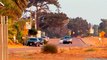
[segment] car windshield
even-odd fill
[[[63,37],[66,39],[71,38],[69,36],[65,36],[67,37]]]
[[[72,37],[68,36],[66,36],[62,38],[60,39],[70,39]]]
[[[37,41],[37,39],[35,38],[30,38],[30,40]]]
[[[37,38],[41,41],[42,41],[42,38]]]

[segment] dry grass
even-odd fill
[[[23,53],[11,54],[9,55],[10,59],[8,60],[19,60],[17,59],[22,60],[83,60],[87,58],[107,58],[107,48],[101,48],[90,47],[86,48],[66,48],[64,49],[62,48],[58,50],[61,51],[55,54],[50,54],[36,53],[27,53],[29,54],[25,53],[27,54]]]
[[[105,60],[107,60],[106,57],[107,59],[107,49],[106,44],[107,46],[106,42],[107,44],[107,38],[104,38],[103,43],[104,41],[105,46],[103,47],[102,48],[100,44],[98,44],[99,39],[98,41],[98,37],[86,37],[88,38],[84,38],[84,41],[88,44],[93,45],[90,47],[83,48],[75,47],[71,47],[65,48],[67,47],[63,48],[58,48],[58,53],[54,54],[45,54],[38,52],[40,53],[37,52],[33,53],[29,53],[25,52],[27,53],[23,52],[14,54],[10,54],[9,56],[9,60],[85,60],[91,58],[105,58]]]
[[[82,39],[87,45],[99,47],[103,46],[107,46],[107,38],[103,38],[100,42],[99,37],[84,37],[86,38],[82,38]]]

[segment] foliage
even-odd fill
[[[40,18],[39,21],[40,19],[40,26],[41,28],[45,28],[45,26],[50,27],[59,27],[64,25],[64,21],[66,20],[66,22],[68,18],[66,14],[62,13],[42,13],[40,16],[41,18],[41,15],[45,18],[44,19]]]
[[[81,34],[87,34],[89,29],[88,24],[89,23],[85,20],[81,18],[77,17],[78,18],[70,19],[70,22],[68,23],[68,27],[72,32],[71,31],[72,35],[74,31],[76,35]]]
[[[67,25],[69,21],[67,15],[64,13],[41,13],[39,16],[39,26],[41,29],[41,30],[46,32],[46,34],[50,37],[54,37],[52,36],[57,37],[61,37],[61,36],[66,34],[67,32],[65,31],[68,30],[66,26]],[[66,29],[67,30],[65,30],[65,29]],[[64,31],[66,32],[63,32]]]
[[[40,29],[39,24],[40,21],[39,20],[40,14],[43,12],[47,13],[51,12],[49,9],[49,5],[53,5],[57,7],[58,11],[59,11],[60,6],[58,0],[29,0],[28,7],[31,7],[32,5],[36,7],[36,11],[31,13],[31,16],[34,20],[36,18],[37,26],[37,29]],[[35,14],[37,16],[35,18]],[[46,25],[45,27],[47,27]],[[36,12],[37,13],[35,13],[35,12]],[[43,22],[43,24],[44,24],[44,23]]]
[[[98,33],[99,29],[98,30],[99,26],[100,25],[95,25],[93,26],[94,32],[94,36],[98,36],[99,35],[99,31]]]
[[[100,23],[99,28],[100,32],[103,31],[105,31],[107,34],[107,20],[105,19],[101,19],[102,22]]]
[[[15,22],[11,19],[9,19],[8,22],[8,36],[9,40],[12,40],[13,42],[13,36],[16,36],[16,40],[17,40],[22,43],[22,33],[23,29],[22,29],[25,23],[23,22],[25,21],[21,21]]]
[[[26,25],[26,20],[20,20],[15,23],[18,27],[18,30],[21,31],[23,30],[25,25]],[[16,29],[17,29],[17,28],[16,27]]]
[[[28,0],[31,2],[27,5],[29,6],[33,5],[37,7],[39,2],[40,6],[42,3],[42,6],[45,5],[49,4],[53,4],[58,7],[59,7],[59,3],[58,0]],[[44,4],[44,3],[45,3],[46,4]]]
[[[31,35],[36,36],[37,32],[37,30],[35,28],[35,21],[32,21],[31,29],[28,30],[28,35]]]
[[[20,31],[19,33],[18,31],[16,38],[18,41],[18,42],[23,43],[22,36],[22,31]]]
[[[25,9],[23,8],[26,8],[28,1],[29,0],[12,0],[18,8],[22,11]]]
[[[10,20],[9,18],[8,23],[8,38],[11,40],[13,40],[13,36],[16,35],[17,35],[17,31],[14,27],[14,24],[11,18]]]
[[[48,44],[42,47],[42,52],[45,53],[57,53],[58,51],[56,46],[51,44]]]
[[[27,2],[27,0],[0,0],[5,6],[4,8],[0,9],[0,14],[5,15],[3,16],[8,16],[15,19],[20,18],[21,14],[23,10],[26,6]]]
[[[15,35],[17,40],[21,43],[23,42],[22,38],[23,34],[22,32],[23,32],[25,24],[26,21],[22,20],[20,21],[14,22],[12,25],[14,26],[12,27],[16,32],[17,33],[12,35],[14,36]],[[11,32],[13,32],[12,30]]]
[[[37,33],[37,30],[35,28],[31,28],[28,32],[28,35],[34,35],[34,37]]]

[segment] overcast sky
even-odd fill
[[[99,24],[101,22],[100,19],[103,18],[107,19],[107,0],[59,0],[59,1],[61,5],[61,11],[67,14],[67,16],[72,17],[70,18],[81,17],[85,19],[89,22],[93,24]],[[54,9],[54,7],[50,8],[53,9]]]

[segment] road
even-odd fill
[[[73,44],[59,44],[59,40],[61,39],[53,39],[49,41],[49,44],[54,44],[58,46],[59,47],[86,47],[87,45],[83,42],[85,41],[83,41],[79,38],[73,38],[72,43]]]
[[[58,48],[71,47],[86,47],[87,46],[81,39],[77,38],[73,38],[72,44],[59,44],[59,40],[61,39],[50,39],[48,43],[50,44],[54,44],[54,45],[58,46]],[[40,51],[41,47],[26,47],[22,48],[9,48],[9,53],[18,52],[28,52],[31,51],[29,52],[33,51],[31,52],[36,51]]]

